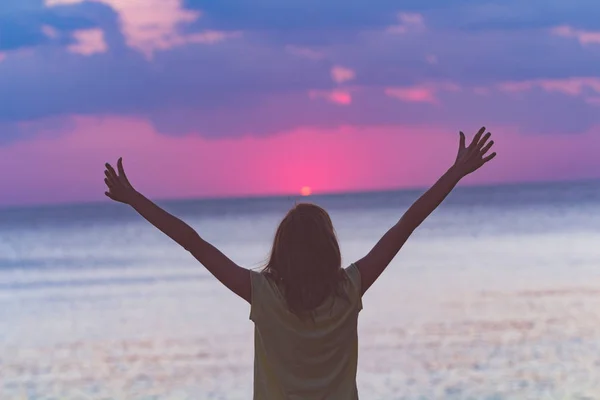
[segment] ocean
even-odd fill
[[[459,187],[418,230],[364,298],[359,323],[359,393],[363,400],[409,400],[600,399],[600,181],[471,187]],[[253,326],[249,318],[249,306],[218,283],[190,256],[126,206],[108,203],[0,209],[0,399],[63,400],[79,399],[158,400],[213,399],[242,400],[252,398],[253,352]],[[266,259],[277,224],[298,198],[275,197],[269,198],[183,201],[159,203],[192,225],[202,235],[238,263],[249,268],[260,268]],[[330,213],[339,236],[345,266],[362,257],[422,192],[408,191],[302,197],[325,207]]]

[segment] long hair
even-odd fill
[[[262,272],[279,287],[291,312],[301,317],[309,314],[330,296],[341,295],[340,290],[341,282],[345,276],[341,267],[341,254],[335,231],[331,220],[327,212],[322,208],[313,204],[300,203],[290,210],[280,224],[276,232],[269,261]]]

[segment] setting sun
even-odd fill
[[[309,186],[306,186],[302,187],[300,192],[302,196],[308,196],[312,194],[312,190]]]

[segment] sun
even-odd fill
[[[312,190],[309,186],[305,186],[301,188],[300,192],[302,196],[310,196],[312,194]]]

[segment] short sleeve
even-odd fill
[[[261,273],[256,271],[250,270],[251,278],[251,307],[249,319],[256,322],[256,317],[260,314],[261,308],[261,297],[263,292],[264,294],[265,287],[268,283],[265,276]]]
[[[251,307],[249,319],[255,322],[266,314],[272,314],[279,303],[281,303],[281,296],[274,283],[268,279],[266,275],[260,272],[251,270],[251,302],[250,300]]]
[[[360,272],[356,264],[352,264],[344,270],[345,271],[349,281],[349,294],[352,300],[357,302],[358,310],[362,310],[362,300],[361,277]]]

